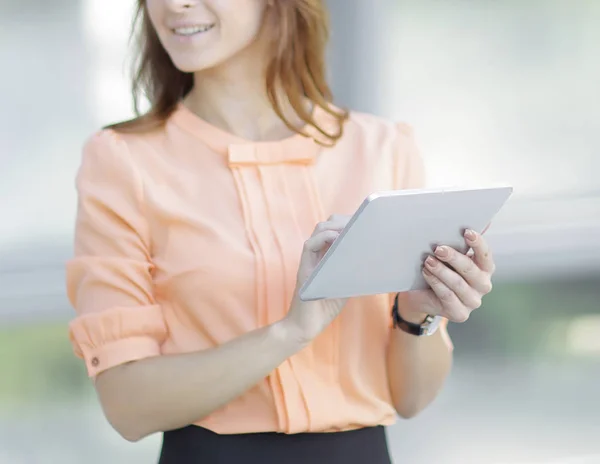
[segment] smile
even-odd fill
[[[212,24],[205,25],[193,26],[176,28],[172,30],[174,34],[187,37],[192,36],[198,34],[204,33],[212,29],[216,25]]]

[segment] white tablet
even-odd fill
[[[421,273],[424,260],[437,245],[448,245],[464,253],[468,249],[463,237],[466,227],[480,232],[486,227],[512,194],[512,186],[501,186],[488,188],[417,190],[404,190],[374,193],[365,200],[299,291],[300,298],[305,301],[329,298],[341,298],[425,289],[427,285]]]

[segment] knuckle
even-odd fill
[[[324,232],[325,239],[328,240],[334,240],[336,237],[337,239],[338,234],[336,231],[330,230],[328,230]]]
[[[453,311],[451,316],[451,320],[454,322],[458,323],[462,323],[466,322],[469,318],[470,317],[470,313],[468,310],[464,309],[458,309],[454,311]]]
[[[458,315],[457,322],[462,323],[467,322],[470,316],[470,313],[467,311],[460,311]]]
[[[320,222],[316,225],[315,229],[315,233],[319,233],[324,231],[328,228],[327,227],[325,222]]]
[[[462,272],[464,275],[471,274],[476,268],[476,266],[473,260],[469,260],[467,264],[464,267],[462,271]]]
[[[439,286],[441,282],[440,281],[435,275],[431,274],[425,276],[431,286],[434,287],[435,287]]]
[[[491,292],[493,288],[493,284],[492,283],[489,279],[482,285],[484,294],[487,294]]]
[[[473,309],[479,309],[482,305],[482,299],[479,297],[474,297],[472,300],[470,307]]]
[[[442,289],[444,290],[440,290],[438,296],[441,301],[445,303],[449,303],[453,302],[454,298],[454,293],[448,289]]]

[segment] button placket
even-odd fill
[[[282,319],[285,315],[289,306],[294,288],[296,270],[289,265],[290,261],[289,253],[295,249],[297,243],[302,243],[298,238],[298,232],[294,221],[294,227],[284,229],[282,224],[278,224],[278,218],[291,216],[291,212],[283,199],[287,197],[284,174],[280,164],[275,165],[262,165],[258,167],[265,191],[265,198],[272,226],[272,234],[279,248],[281,264],[280,280],[279,284],[284,291],[280,303],[269,308],[269,319],[273,322]],[[289,420],[287,433],[296,433],[311,427],[309,402],[304,389],[305,380],[300,374],[302,368],[298,364],[299,356],[291,356],[278,370],[283,387],[283,396],[289,406],[287,410]],[[267,153],[264,158],[271,159],[278,157],[279,153]],[[311,353],[304,353],[310,357]],[[308,347],[305,351],[311,351]],[[300,248],[298,255],[302,252]]]
[[[281,242],[282,238],[278,231],[277,219],[281,213],[274,208],[274,200],[281,199],[275,186],[281,163],[292,163],[305,164],[313,161],[304,154],[284,153],[279,146],[267,144],[241,144],[229,146],[229,162],[241,200],[248,234],[257,260],[257,306],[260,312],[257,316],[259,325],[267,325],[281,319],[285,314],[288,302],[287,294],[290,290],[284,291],[289,271],[285,267],[283,254],[286,244]],[[289,358],[271,374],[268,380],[274,395],[280,428],[292,433],[308,428],[308,419],[303,393]]]

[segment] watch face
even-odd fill
[[[440,316],[433,316],[430,321],[427,321],[424,327],[424,334],[427,335],[433,335],[438,329],[442,319]]]

